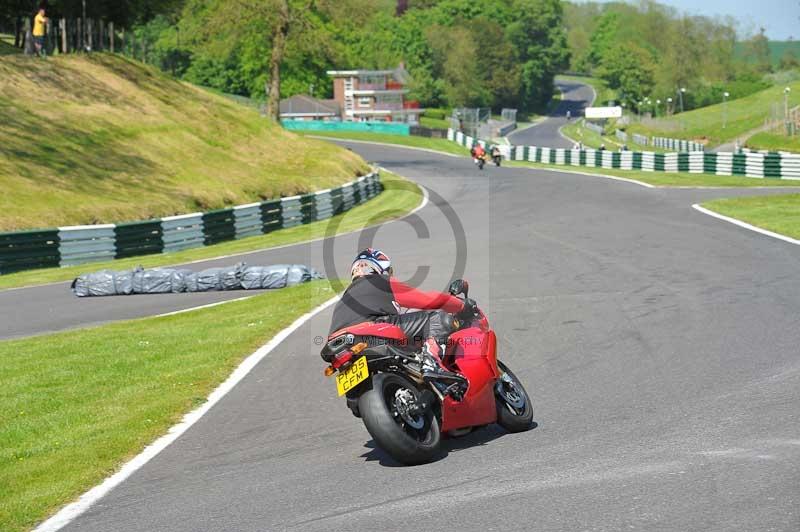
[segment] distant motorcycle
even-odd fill
[[[492,150],[492,160],[497,168],[501,166],[502,156],[499,150],[500,149],[496,149]]]
[[[487,159],[486,153],[482,155],[479,155],[474,157],[474,161],[480,170],[483,170],[484,167]]]

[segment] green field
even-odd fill
[[[142,319],[25,339],[0,342],[0,523],[0,530],[11,532],[26,530],[104,479],[204,401],[208,394],[248,355],[294,321],[335,294],[327,281],[317,281],[210,308],[164,317]]]
[[[336,139],[364,141],[380,143],[393,144],[410,147],[429,149],[451,154],[460,155],[467,155],[470,151],[446,139],[434,139],[422,137],[362,132],[318,132],[308,132],[307,135],[335,138]]]
[[[710,174],[699,174],[660,172],[649,172],[638,170],[604,169],[605,168],[561,165],[555,165],[518,161],[509,161],[505,165],[567,171],[612,176],[638,181],[660,187],[796,187],[800,187],[800,181],[773,179],[752,178],[736,176],[721,176]]]
[[[784,85],[772,87],[743,98],[727,101],[727,123],[723,129],[723,107],[722,103],[673,115],[668,120],[674,123],[680,123],[683,129],[659,128],[658,125],[648,127],[643,124],[633,123],[626,129],[630,133],[638,133],[650,136],[662,136],[700,141],[706,141],[712,146],[731,141],[763,125],[766,118],[771,115],[773,106],[777,105],[782,111],[784,99]],[[800,81],[794,81],[788,84],[791,89],[789,96],[789,107],[800,105]]]
[[[723,199],[711,201],[703,204],[703,206],[718,213],[735,218],[765,229],[800,240],[800,194],[766,196]]]
[[[800,133],[792,137],[771,133],[762,132],[754,135],[747,140],[746,145],[749,148],[761,150],[780,151],[787,151],[795,153],[800,153]]]
[[[257,112],[193,86],[175,80],[150,67],[120,56],[97,53],[89,55],[62,55],[44,60],[18,55],[0,57],[0,223],[0,231],[66,225],[138,220],[210,209],[316,190],[340,184],[369,171],[363,159],[340,147],[295,135],[261,117]]]
[[[24,271],[0,276],[0,289],[41,284],[52,282],[71,280],[81,273],[103,269],[124,269],[137,266],[152,267],[171,265],[264,249],[324,237],[334,229],[339,233],[354,231],[402,216],[418,206],[422,199],[421,189],[414,183],[385,171],[380,174],[384,192],[369,201],[331,219],[280,230],[267,234],[174,253],[150,255],[62,268],[53,268]]]

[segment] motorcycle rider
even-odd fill
[[[485,156],[486,154],[484,147],[480,144],[476,144],[471,150],[471,154],[475,162],[477,163],[479,159]]]
[[[420,291],[392,277],[393,271],[389,257],[379,250],[368,248],[358,253],[351,266],[352,281],[334,308],[330,330],[330,334],[357,323],[370,322],[390,323],[402,328],[408,340],[422,340],[422,377],[433,381],[441,391],[457,400],[464,396],[468,383],[464,376],[445,368],[440,358],[443,354],[441,345],[452,331],[452,314],[466,314],[475,312],[475,302],[469,299],[465,301],[446,293]],[[425,309],[415,312],[399,313],[399,307]]]

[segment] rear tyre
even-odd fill
[[[372,389],[360,396],[358,406],[363,421],[368,431],[378,445],[397,461],[406,465],[415,465],[428,462],[435,458],[439,453],[441,437],[438,419],[432,411],[414,416],[407,413],[406,407],[419,397],[420,391],[407,379],[399,375],[388,373],[379,373],[372,378]]]
[[[532,428],[533,406],[527,393],[520,381],[507,366],[498,360],[497,364],[501,375],[495,386],[495,390],[498,424],[510,432],[521,432]]]

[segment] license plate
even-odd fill
[[[338,394],[340,397],[369,377],[369,371],[366,356],[363,356],[357,360],[346,370],[337,374],[336,379]]]

